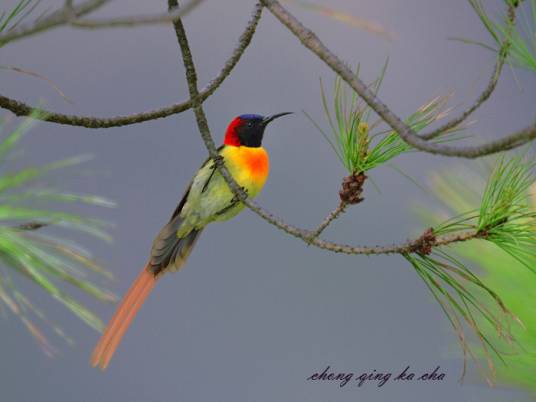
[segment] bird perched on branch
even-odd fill
[[[91,359],[91,365],[106,369],[121,339],[143,303],[153,289],[157,281],[164,273],[177,271],[183,266],[203,229],[209,222],[229,220],[243,210],[244,204],[236,198],[219,172],[213,160],[208,158],[194,177],[168,223],[164,226],[154,240],[148,262],[124,297],[94,350]],[[241,115],[232,120],[227,129],[223,144],[218,151],[230,173],[238,184],[246,191],[249,197],[255,197],[263,187],[269,172],[269,160],[267,152],[262,146],[263,137],[266,126],[275,119],[291,113],[281,113],[266,117],[252,114]]]

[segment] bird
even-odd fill
[[[212,222],[229,220],[244,209],[244,204],[235,196],[219,172],[213,159],[209,157],[202,165],[194,176],[168,222],[159,232],[152,243],[148,261],[123,298],[93,351],[91,358],[91,366],[106,370],[122,338],[142,305],[154,288],[157,281],[167,272],[175,272],[182,268],[206,225]],[[218,152],[229,172],[237,183],[252,198],[258,195],[264,185],[269,173],[269,156],[262,143],[265,130],[268,124],[278,118],[292,113],[285,112],[266,116],[255,114],[245,114],[235,117],[229,124],[225,133],[223,145],[218,148]]]

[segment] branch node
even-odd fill
[[[433,232],[433,228],[429,228],[410,246],[409,251],[413,253],[417,253],[421,255],[429,255],[432,251],[433,247],[436,243],[437,238]]]

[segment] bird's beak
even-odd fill
[[[282,113],[276,114],[269,116],[265,117],[262,121],[264,126],[265,126],[272,121],[280,117],[287,115],[292,114],[292,112],[286,112]]]

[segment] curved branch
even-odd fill
[[[429,142],[422,138],[410,127],[406,124],[381,101],[350,69],[319,40],[315,33],[303,25],[276,0],[260,0],[282,24],[286,26],[302,43],[306,47],[319,57],[323,61],[351,87],[393,130],[397,132],[404,141],[415,148],[429,153],[447,156],[469,158],[476,158],[514,148],[524,144],[536,138],[536,124],[498,140],[475,146],[457,147]]]
[[[102,118],[90,116],[81,116],[56,113],[45,109],[37,108],[22,102],[0,95],[0,107],[9,110],[18,116],[30,116],[34,110],[42,112],[34,115],[46,121],[54,123],[91,128],[105,128],[125,126],[166,117],[175,114],[177,114],[192,108],[192,101],[189,100],[166,107],[150,111],[130,115],[106,118]],[[198,95],[200,100],[204,101],[211,96],[229,75],[240,59],[251,41],[261,16],[262,8],[261,4],[256,4],[252,17],[240,37],[237,45],[219,73]]]
[[[77,28],[88,29],[117,28],[131,28],[146,25],[150,25],[172,23],[176,18],[183,17],[199,5],[204,0],[191,0],[189,3],[179,9],[175,10],[174,12],[154,15],[144,15],[134,16],[103,19],[78,19],[70,21],[70,25]]]
[[[484,103],[490,98],[496,87],[506,60],[506,54],[503,56],[499,56],[495,65],[494,70],[486,88],[485,89],[473,104],[458,117],[451,120],[432,131],[420,135],[421,138],[427,140],[433,139],[457,127],[462,123],[479,108]]]
[[[48,16],[33,24],[26,24],[9,31],[6,34],[0,35],[0,46],[10,42],[31,36],[42,32],[68,23],[75,18],[81,17],[100,8],[111,0],[87,0],[81,4],[74,6],[69,2],[68,2],[61,8],[52,13]]]
[[[84,127],[89,128],[104,128],[117,127],[134,124],[165,117],[182,112],[191,108],[192,104],[190,100],[152,111],[145,112],[129,115],[106,118],[102,118],[90,116],[82,116],[65,114],[53,112],[49,110],[35,107],[19,101],[0,95],[0,107],[10,111],[18,116],[31,116],[33,112],[38,112],[33,117],[45,121],[59,124]],[[205,93],[207,99],[209,94]]]
[[[421,138],[428,140],[435,138],[448,131],[457,127],[462,123],[479,108],[484,103],[488,100],[494,91],[497,85],[509,52],[511,45],[511,35],[515,24],[516,14],[512,5],[509,5],[509,9],[507,21],[508,24],[504,39],[498,51],[498,55],[493,72],[490,78],[487,86],[477,99],[473,105],[471,106],[458,117],[444,124],[431,132],[420,135]]]

